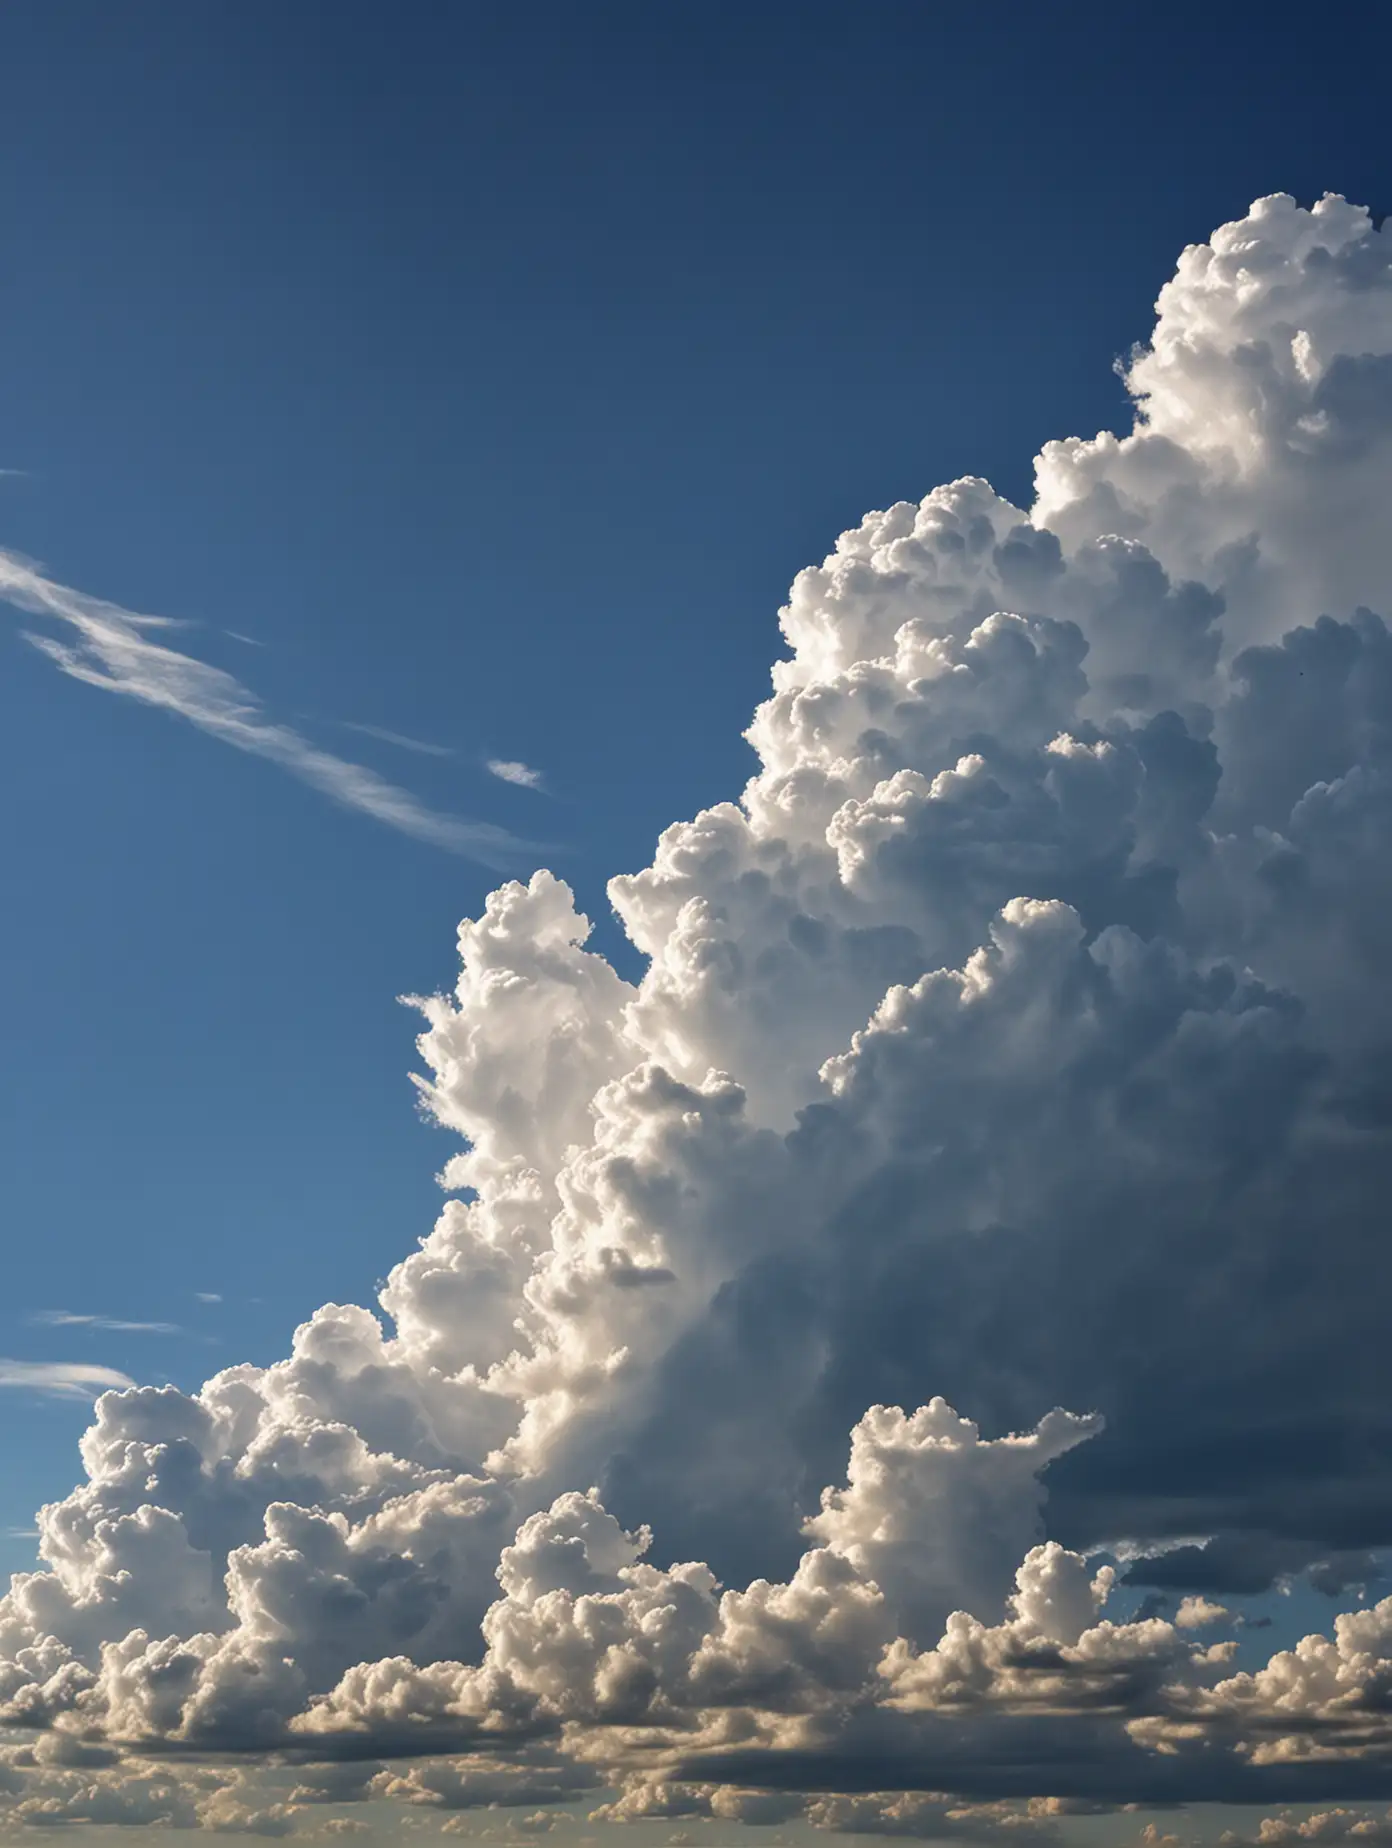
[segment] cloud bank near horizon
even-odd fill
[[[870,515],[792,585],[771,692],[748,732],[762,765],[741,796],[665,831],[651,867],[611,882],[612,903],[648,968],[635,985],[584,947],[590,926],[550,872],[501,887],[461,930],[457,990],[422,1001],[425,1104],[467,1144],[442,1177],[455,1196],[369,1309],[326,1304],[277,1366],[227,1368],[195,1395],[150,1388],[104,1395],[82,1448],[87,1480],[40,1516],[45,1571],[19,1576],[0,1610],[0,1702],[12,1727],[11,1808],[36,1820],[175,1821],[283,1832],[312,1804],[380,1797],[444,1811],[591,1801],[604,1821],[696,1817],[949,1839],[1053,1840],[1070,1813],[1152,1802],[1270,1803],[1260,1840],[1301,1838],[1282,1805],[1392,1797],[1392,1601],[1352,1607],[1392,1539],[1392,1261],[1383,1232],[1392,1168],[1392,989],[1386,974],[1392,767],[1392,232],[1335,196],[1306,211],[1279,194],[1185,253],[1128,368],[1135,429],[1045,447],[1029,512],[969,479]],[[1240,1672],[1228,1599],[1303,1575],[1349,1603],[1329,1635]],[[179,1766],[218,1752],[250,1761],[196,1783]],[[1137,1587],[1178,1606],[1173,1618],[1135,1611]],[[277,1796],[270,1762],[314,1766]]]

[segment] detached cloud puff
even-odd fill
[[[494,777],[517,786],[539,790],[543,782],[543,773],[520,761],[500,759],[489,759],[485,767]]]
[[[503,885],[461,929],[457,988],[421,1001],[424,1105],[465,1143],[441,1177],[454,1198],[367,1308],[324,1305],[274,1367],[230,1367],[193,1394],[144,1388],[104,1394],[82,1448],[86,1481],[40,1516],[45,1571],[19,1575],[0,1609],[0,1702],[49,1756],[14,1764],[14,1800],[279,1828],[307,1803],[379,1797],[442,1809],[559,1803],[593,1790],[600,1819],[704,1817],[922,1837],[1054,1839],[1068,1814],[1136,1802],[1241,1801],[1270,1809],[1264,1840],[1296,1839],[1281,1805],[1321,1802],[1341,1838],[1345,1801],[1392,1797],[1392,1599],[1339,1615],[1332,1633],[1239,1668],[1228,1602],[1300,1575],[1347,1597],[1392,1545],[1392,1245],[1392,1001],[1385,922],[1392,909],[1392,233],[1337,197],[1306,210],[1278,195],[1185,253],[1130,368],[1134,429],[1046,447],[1029,511],[970,478],[870,515],[792,585],[771,692],[748,731],[761,765],[741,796],[665,830],[649,867],[611,882],[613,907],[648,966],[635,984],[585,947],[590,925],[551,873]],[[174,703],[242,723],[127,618],[82,603],[73,670],[181,688]],[[131,1765],[222,1752],[256,1761],[254,1788],[142,1790]],[[277,1796],[274,1758],[318,1766]],[[73,1797],[71,1755],[107,1754]]]

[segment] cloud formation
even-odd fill
[[[84,1327],[107,1331],[134,1333],[181,1334],[185,1332],[179,1325],[162,1321],[129,1320],[90,1313],[74,1312],[60,1309],[35,1312],[28,1318],[33,1325],[49,1327]]]
[[[1392,1170],[1392,988],[1385,974],[1392,788],[1392,233],[1337,197],[1306,211],[1279,195],[1185,254],[1129,367],[1134,429],[1046,447],[1028,512],[971,478],[870,515],[792,585],[772,691],[748,731],[761,765],[743,794],[663,833],[652,864],[609,888],[646,973],[632,984],[592,951],[570,890],[548,872],[502,886],[462,928],[456,991],[422,1000],[423,1103],[466,1144],[441,1177],[453,1198],[368,1309],[326,1304],[274,1367],[232,1366],[193,1394],[150,1388],[104,1394],[82,1448],[87,1480],[40,1516],[44,1571],[18,1575],[0,1611],[1,1710],[36,1743],[13,1769],[15,1799],[279,1830],[311,1803],[380,1797],[445,1810],[595,1800],[601,1820],[690,1816],[958,1840],[1002,1833],[1050,1842],[1069,1813],[1139,1802],[1339,1803],[1392,1796],[1392,1599],[1340,1614],[1332,1633],[1241,1667],[1230,1600],[1305,1575],[1331,1594],[1368,1582],[1392,1539],[1392,1260],[1383,1231]],[[214,1753],[298,1760],[302,1794],[239,1787],[154,1797],[137,1778]],[[135,627],[101,648],[153,647]]]
[[[19,1389],[51,1397],[92,1399],[109,1390],[129,1388],[134,1384],[127,1375],[113,1368],[86,1363],[64,1362],[37,1362],[0,1358],[0,1388]]]
[[[489,773],[500,780],[525,788],[538,789],[542,787],[544,773],[520,761],[494,758],[487,760],[486,767]]]
[[[344,721],[344,727],[355,732],[418,754],[441,758],[453,756],[452,748],[421,740],[395,730],[367,723]]]
[[[331,798],[421,842],[500,869],[513,865],[526,844],[494,824],[468,821],[431,809],[375,772],[317,747],[292,727],[268,718],[256,696],[232,675],[182,652],[159,638],[182,626],[171,620],[137,614],[55,582],[24,558],[0,549],[0,599],[57,627],[59,633],[26,633],[26,639],[64,673],[84,683],[169,711],[231,746],[274,763]]]

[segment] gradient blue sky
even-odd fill
[[[1124,393],[1104,362],[1149,329],[1151,303],[1178,250],[1270,190],[1392,202],[1385,129],[1387,29],[1360,9],[1322,8],[1317,30],[1269,7],[969,9],[890,5],[500,7],[265,0],[177,7],[160,0],[31,0],[0,11],[1,281],[0,540],[90,593],[192,623],[179,644],[236,673],[313,740],[376,767],[432,804],[542,842],[614,946],[603,880],[646,861],[659,827],[739,788],[751,762],[738,734],[765,687],[787,581],[863,511],[972,471],[1027,499],[1025,461],[1045,438],[1118,422]],[[477,909],[495,874],[400,836],[174,720],[57,675],[7,614],[0,719],[5,776],[0,1208],[8,1255],[0,1350],[19,1359],[88,1361],[191,1387],[219,1364],[283,1354],[292,1325],[324,1299],[360,1300],[433,1219],[448,1141],[414,1115],[411,1019],[393,997],[452,982],[454,923]],[[67,1490],[85,1405],[0,1397],[1,1524],[22,1530],[38,1500]],[[52,1310],[180,1326],[174,1335],[35,1324]],[[546,792],[507,787],[485,771],[490,756],[540,766]],[[449,749],[429,756],[345,728],[382,727]],[[3,1563],[25,1563],[30,1542],[7,1538]]]

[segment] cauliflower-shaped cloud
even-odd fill
[[[82,1445],[86,1481],[40,1516],[44,1569],[18,1576],[0,1607],[0,1709],[13,1732],[0,1798],[19,1819],[282,1833],[317,1806],[386,1799],[443,1810],[588,1802],[607,1820],[688,1816],[959,1840],[1003,1832],[1044,1842],[1071,1808],[1203,1797],[1280,1804],[1392,1793],[1390,1606],[1345,1613],[1328,1636],[1240,1668],[1227,1604],[1306,1570],[1328,1587],[1355,1583],[1392,1541],[1392,1254],[1383,1235],[1392,1168],[1392,985],[1385,974],[1392,809],[1392,232],[1337,197],[1307,210],[1279,195],[1186,252],[1129,367],[1134,429],[1046,447],[1028,511],[969,479],[869,515],[791,588],[771,693],[748,730],[760,767],[742,794],[664,832],[650,866],[611,883],[613,905],[647,968],[631,983],[593,950],[569,889],[548,871],[501,887],[461,930],[458,988],[421,1001],[424,1105],[465,1141],[441,1177],[453,1197],[369,1309],[327,1304],[273,1367],[232,1366],[197,1391],[110,1391]],[[1352,1810],[1311,1826],[1271,1812],[1258,1841],[1381,1836]],[[1174,1620],[1136,1610],[1135,1586],[1180,1596]]]

